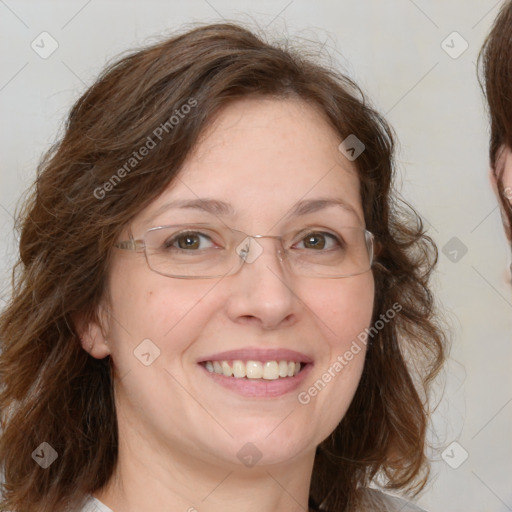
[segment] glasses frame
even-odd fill
[[[179,226],[183,226],[186,224],[179,224],[177,225],[163,225],[150,228],[144,232],[142,238],[136,239],[129,233],[130,239],[118,242],[113,246],[119,249],[140,252],[144,252],[146,262],[150,270],[165,277],[181,279],[209,279],[225,277],[230,275],[234,275],[239,272],[246,262],[246,258],[241,257],[239,253],[240,265],[233,271],[234,266],[225,274],[202,276],[170,275],[154,269],[151,265],[147,254],[145,238],[149,232]],[[327,279],[337,279],[357,276],[366,273],[372,269],[374,263],[375,249],[375,235],[363,227],[354,226],[350,229],[359,229],[364,232],[366,245],[368,250],[369,262],[368,268],[362,271],[350,274],[329,276],[319,275],[303,276],[308,277]],[[237,229],[231,228],[227,228],[231,231],[234,231],[243,234],[247,238],[259,239],[268,238],[279,240],[283,249],[278,249],[277,253],[280,261],[283,265],[286,258],[282,258],[282,251],[286,252],[282,240],[285,235],[251,235]],[[200,227],[201,223],[191,225],[194,227]],[[348,228],[350,226],[343,226]],[[294,272],[290,269],[293,274]]]

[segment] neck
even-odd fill
[[[120,440],[118,460],[114,473],[107,485],[93,494],[115,512],[136,512],[142,510],[146,512],[160,512],[164,510],[171,512],[227,512],[243,510],[247,512],[276,511],[304,512],[308,510],[308,497],[315,452],[305,453],[288,461],[265,466],[256,464],[252,468],[232,461],[210,461],[207,456],[202,456],[175,446],[171,448],[145,442],[143,437],[129,444],[121,440],[131,438],[120,433]]]

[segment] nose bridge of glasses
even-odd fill
[[[284,249],[281,236],[269,235],[248,235],[244,233],[245,236],[241,242],[235,247],[235,251],[244,263],[252,263],[258,259],[265,250],[263,246],[259,241],[264,238],[269,238],[274,240],[273,247],[276,251],[280,262],[284,262]],[[277,242],[277,250],[275,246]]]

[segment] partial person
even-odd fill
[[[509,241],[512,242],[512,79],[512,2],[507,0],[502,6],[481,51],[480,60],[484,89],[489,108],[490,126],[490,179],[500,205],[500,210],[506,235]]]

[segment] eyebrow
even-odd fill
[[[146,222],[148,224],[159,215],[165,211],[172,209],[190,209],[203,211],[216,216],[225,217],[235,217],[236,213],[233,207],[228,203],[219,200],[207,198],[199,198],[191,200],[174,200],[163,205],[154,212]],[[285,217],[300,216],[316,212],[331,207],[340,207],[355,216],[359,219],[359,215],[353,207],[342,199],[328,198],[318,198],[314,199],[302,200],[295,204]]]
[[[150,223],[154,219],[164,212],[171,209],[190,209],[201,210],[216,216],[235,216],[235,212],[232,206],[225,202],[218,200],[206,198],[199,198],[192,200],[174,200],[163,205],[155,211],[147,221],[146,223]]]
[[[318,199],[303,200],[298,202],[286,216],[298,216],[316,212],[329,207],[336,206],[340,207],[357,216],[358,216],[356,210],[342,199],[324,198],[316,198]]]

